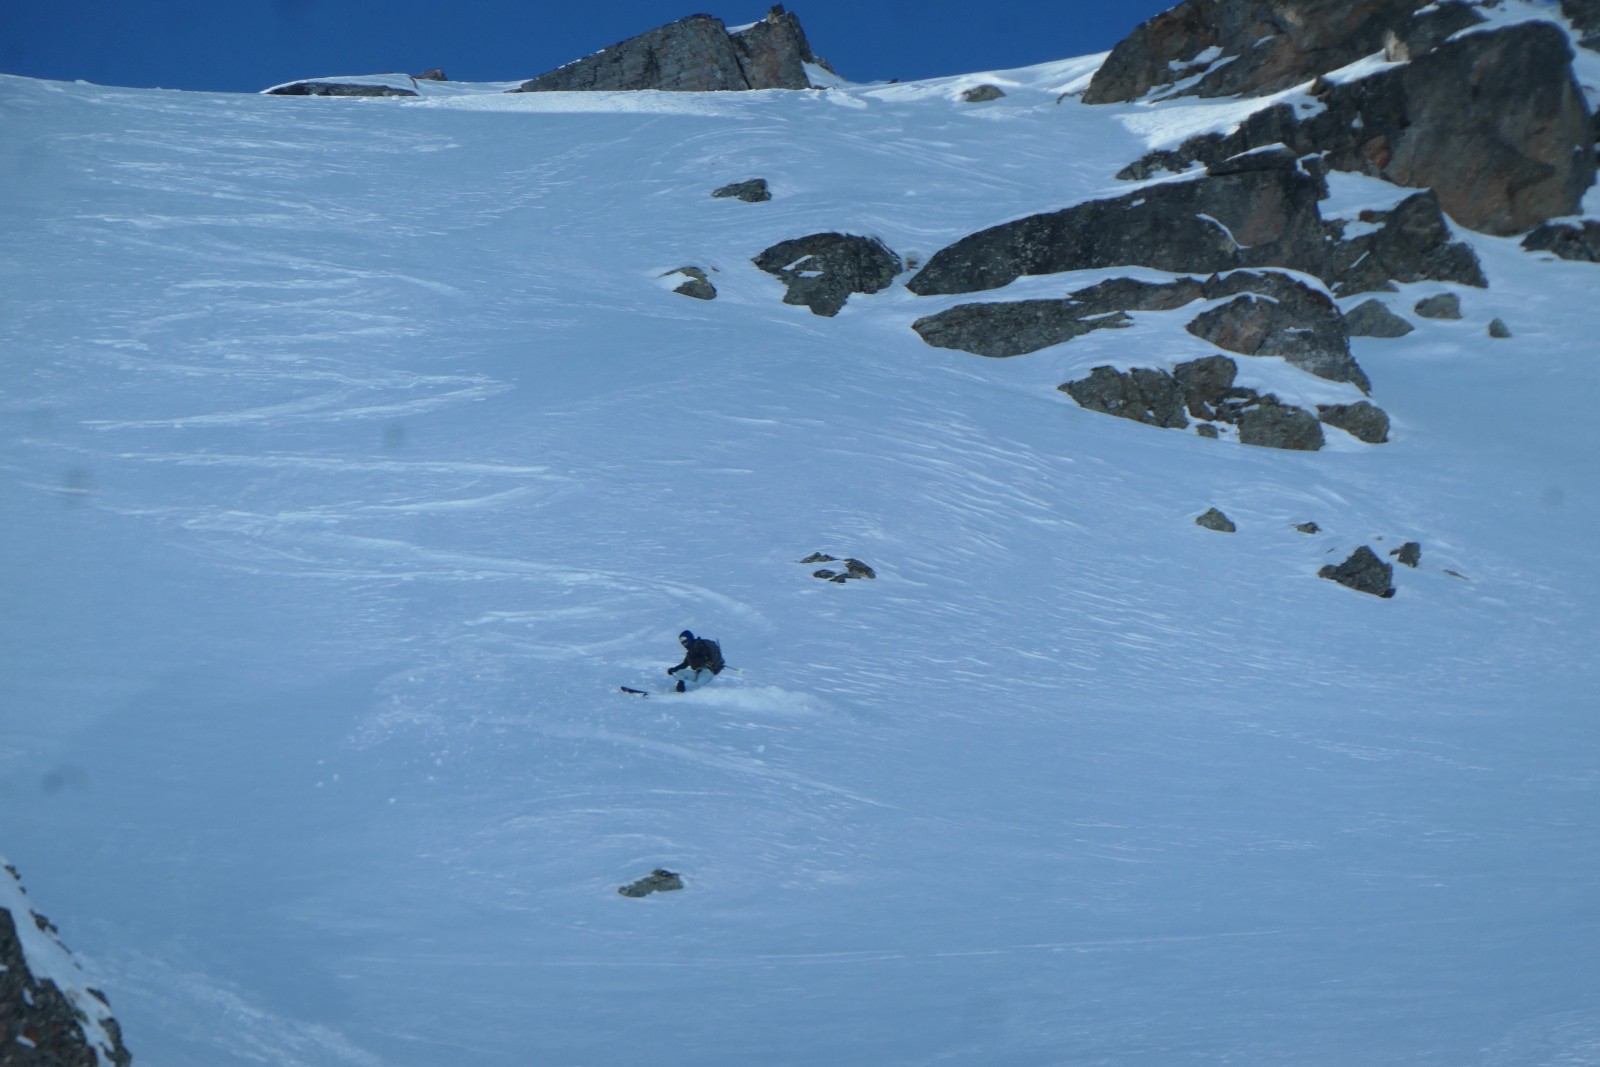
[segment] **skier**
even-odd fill
[[[676,676],[679,672],[688,671],[686,676],[677,680],[675,690],[681,693],[705,685],[724,669],[724,662],[719,644],[713,640],[697,636],[688,630],[680,632],[679,640],[686,652],[682,662],[666,671],[669,676]]]

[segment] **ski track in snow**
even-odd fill
[[[1354,347],[1396,429],[1381,449],[1332,433],[1326,451],[1304,456],[1199,440],[1080,411],[1055,386],[1096,366],[1166,365],[1211,351],[1166,314],[1006,361],[923,346],[909,323],[972,297],[854,296],[835,320],[793,306],[748,260],[776,241],[823,230],[870,234],[918,261],[976,228],[1131,188],[1112,175],[1149,148],[1242,118],[1237,101],[1085,108],[1073,97],[1101,56],[1023,70],[811,93],[508,95],[448,84],[420,101],[333,101],[121,90],[0,78],[18,193],[1,207],[11,374],[0,388],[0,517],[13,563],[0,704],[0,791],[6,848],[109,993],[137,1059],[178,1067],[588,1063],[1194,1063],[1582,1063],[1594,1048],[1594,688],[1595,366],[1574,345],[1593,333],[1592,265],[1536,262],[1510,242],[1469,235],[1494,284],[1461,292],[1469,318]],[[1363,543],[1383,553],[1415,538],[1424,560],[1384,602],[1314,578]],[[661,692],[683,626],[720,639],[735,671],[686,696]],[[1256,359],[1240,377],[1291,402],[1349,402],[1354,390]],[[1329,215],[1393,203],[1392,186],[1335,174]],[[797,561],[817,550],[866,560],[879,577],[834,586]],[[1055,296],[1124,271],[1022,279],[983,300]],[[614,890],[659,865],[684,873],[686,891],[627,901]],[[660,277],[688,263],[707,269],[718,300],[684,301]],[[758,174],[772,182],[770,204],[711,199],[709,189]],[[1231,537],[1192,524],[1215,504],[1241,525]],[[1009,96],[975,108],[959,92],[987,79]],[[1444,286],[1414,285],[1388,299],[1400,312]],[[1513,323],[1512,342],[1481,339],[1492,315]]]

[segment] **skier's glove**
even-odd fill
[[[665,670],[669,676],[674,675],[677,668],[669,668]]]

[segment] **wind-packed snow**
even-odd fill
[[[5,375],[0,384],[0,843],[110,999],[136,1062],[166,1067],[702,1064],[1537,1065],[1600,1059],[1600,772],[1596,765],[1597,271],[1469,233],[1493,285],[1458,291],[1467,317],[1354,347],[1394,425],[1391,443],[1368,447],[1335,430],[1319,454],[1250,448],[1088,413],[1055,388],[1097,365],[1165,366],[1211,352],[1172,312],[1007,361],[925,346],[908,324],[971,297],[917,298],[899,284],[825,319],[793,305],[749,259],[777,241],[826,230],[871,235],[916,261],[979,227],[1130,189],[1113,175],[1172,132],[1153,104],[1085,108],[1073,95],[1102,57],[921,83],[733,94],[504,94],[422,82],[417,101],[210,95],[0,79]],[[1423,557],[1384,601],[1315,577],[1364,543],[1383,555],[1414,539]],[[627,697],[617,687],[663,688],[683,627],[718,639],[735,670],[688,696]],[[1356,390],[1255,359],[1241,378],[1294,402],[1352,402]],[[868,562],[878,578],[832,585],[797,561],[818,550]],[[1329,215],[1394,202],[1393,188],[1339,175]],[[1025,279],[980,299],[1057,295],[1123,271]],[[682,874],[685,890],[629,900],[615,891],[659,866]],[[708,271],[717,300],[686,300],[661,275],[692,264]],[[710,198],[717,186],[765,176],[770,203]],[[1240,525],[1231,537],[1193,524],[1212,505]],[[1397,312],[1448,286],[1421,284],[1387,298]],[[1008,96],[968,105],[961,91],[986,81]]]

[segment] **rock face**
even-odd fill
[[[778,5],[760,22],[737,33],[729,33],[722,21],[708,15],[693,15],[619,43],[526,82],[512,92],[665,90],[670,91],[729,91],[759,89],[803,89],[812,87],[804,64],[820,62],[811,51],[797,18]]]
[[[1600,0],[1561,0],[1560,6],[1563,14],[1567,17],[1582,36],[1580,44],[1587,49],[1600,50]]]
[[[1256,112],[1229,135],[1208,134],[1148,158],[1125,174],[1219,160],[1253,149],[1282,144],[1296,157],[1318,154],[1334,169],[1373,175],[1402,186],[1433,189],[1446,214],[1463,226],[1495,235],[1515,235],[1549,219],[1576,213],[1595,174],[1594,127],[1571,67],[1572,55],[1565,36],[1550,23],[1529,22],[1446,41],[1420,54],[1397,43],[1395,57],[1410,59],[1354,81],[1312,85],[1322,107],[1302,116],[1286,103]],[[1447,12],[1462,5],[1446,4],[1437,9]]]
[[[852,293],[876,293],[887,287],[903,267],[900,258],[875,238],[833,233],[821,233],[778,243],[761,253],[753,261],[758,268],[779,278],[787,287],[784,303],[808,306],[817,316],[835,316]]]
[[[10,1067],[95,1067],[107,1063],[127,1067],[132,1057],[122,1043],[121,1030],[103,996],[93,989],[63,988],[56,980],[37,973],[29,952],[40,951],[58,956],[62,966],[73,967],[68,954],[57,938],[54,925],[19,902],[25,899],[12,867],[0,873],[6,884],[0,887],[0,1062]]]
[[[1567,220],[1548,222],[1531,231],[1521,243],[1525,250],[1549,252],[1563,259],[1587,262],[1600,262],[1600,221],[1584,219],[1575,221]]]
[[[1175,91],[1175,95],[1219,96],[1268,94],[1289,87],[1384,49],[1386,39],[1398,36],[1425,0],[1188,0],[1146,22],[1113,49],[1084,94],[1084,102],[1094,104],[1130,101],[1158,87],[1203,74],[1193,84]],[[1204,58],[1207,54],[1220,56],[1221,63]]]
[[[1382,560],[1368,546],[1361,546],[1341,564],[1325,566],[1318,572],[1319,576],[1336,582],[1358,591],[1385,598],[1393,597],[1395,591],[1392,584],[1393,566]]]
[[[1386,413],[1366,400],[1347,405],[1318,405],[1318,417],[1324,423],[1346,431],[1362,441],[1370,444],[1387,443],[1390,422]]]

